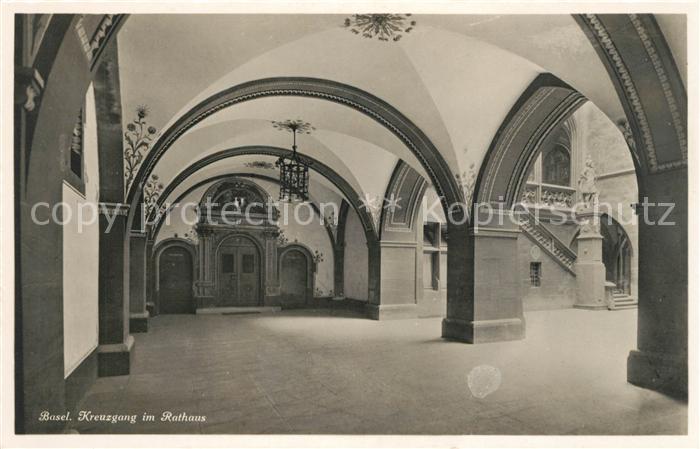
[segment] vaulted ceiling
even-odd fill
[[[391,104],[420,128],[433,142],[455,175],[463,173],[472,163],[478,167],[496,132],[513,104],[540,72],[551,72],[581,92],[613,120],[624,116],[613,85],[587,37],[570,15],[414,15],[404,21],[401,39],[382,41],[353,33],[344,23],[348,15],[297,14],[293,15],[131,15],[118,36],[123,114],[127,123],[139,105],[149,106],[148,123],[163,131],[201,100],[240,83],[271,77],[296,76],[329,79],[362,89]],[[300,150],[329,166],[346,179],[360,195],[383,195],[393,168],[400,158],[425,175],[419,161],[391,132],[363,114],[346,106],[318,99],[294,97],[268,97],[245,102],[216,112],[185,133],[156,165],[155,170],[166,183],[188,165],[206,155],[229,148],[251,145],[263,145],[290,148],[291,135],[272,128],[271,120],[299,119],[310,122],[316,130],[299,138]],[[208,173],[251,171],[245,164],[257,160],[273,160],[269,157],[246,156],[218,162],[187,182],[191,183]],[[331,184],[319,180],[326,190],[338,192]]]

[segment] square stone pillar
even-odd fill
[[[577,257],[575,266],[577,290],[574,308],[591,309],[607,309],[608,305],[606,300],[605,285],[606,270],[602,260],[602,250],[603,238],[599,231],[599,216],[591,212],[589,213],[577,213],[578,220],[582,222],[580,233],[577,239]]]
[[[146,307],[147,298],[146,295],[146,286],[147,282],[146,269],[147,265],[146,254],[147,234],[142,232],[131,231],[130,238],[130,259],[129,290],[129,303],[130,313],[129,328],[132,333],[138,333],[147,332],[149,314]]]
[[[443,320],[442,337],[473,343],[491,342],[523,339],[525,335],[525,323],[519,287],[517,240],[521,231],[514,217],[507,212],[494,209],[492,214],[486,215],[480,214],[473,227],[454,225],[448,231],[448,298],[447,317]],[[469,249],[465,251],[462,244],[456,244],[458,239],[466,241]]]
[[[418,261],[417,252],[417,245],[415,241],[382,241],[377,245],[382,263],[379,266],[379,281],[380,295],[375,300],[380,298],[381,302],[367,303],[367,314],[369,318],[377,320],[417,318],[418,314],[418,309],[416,300],[417,288],[416,274]]]
[[[127,216],[128,206],[117,203],[100,203],[100,243],[99,266],[99,327],[98,372],[99,376],[112,376],[129,374],[134,340],[129,334],[129,242],[126,237],[127,229]]]

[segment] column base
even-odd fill
[[[525,326],[524,319],[518,318],[470,321],[450,318],[444,318],[442,322],[442,337],[446,339],[461,341],[469,343],[481,343],[518,340],[525,338]]]
[[[130,314],[129,327],[131,333],[148,333],[148,321],[149,315],[148,311],[143,313],[136,313]]]
[[[127,375],[130,373],[131,358],[134,352],[134,337],[130,334],[125,343],[102,345],[98,346],[98,377],[104,377]]]
[[[642,387],[666,393],[687,400],[688,394],[688,366],[687,357],[681,356],[635,350],[631,350],[627,360],[627,382]]]
[[[365,312],[368,318],[375,320],[411,319],[414,319],[418,317],[418,309],[416,304],[405,304],[385,305],[369,304],[369,303],[365,305]]]

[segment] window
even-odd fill
[[[234,255],[232,254],[222,254],[222,273],[233,273],[234,271]]]
[[[530,280],[531,286],[536,287],[540,287],[541,283],[541,262],[530,262]]]
[[[564,147],[560,145],[557,145],[544,156],[543,163],[543,182],[549,184],[566,186],[570,186],[570,158],[569,151]]]
[[[243,254],[242,257],[242,273],[247,274],[249,274],[254,273],[255,269],[254,268],[254,256],[251,254]]]

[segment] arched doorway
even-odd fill
[[[601,216],[601,234],[603,238],[602,258],[606,269],[606,280],[615,283],[615,293],[629,295],[631,292],[631,248],[630,240],[625,230],[618,222],[608,215]]]
[[[248,238],[244,236],[233,236],[225,239],[218,248],[217,254],[218,300],[218,306],[235,307],[258,306],[262,305],[261,294],[261,259],[257,246]]]
[[[193,294],[193,261],[191,252],[180,245],[171,245],[164,249],[160,254],[158,261],[158,306],[160,314],[185,314],[194,313],[195,309]]]
[[[313,262],[308,252],[301,246],[294,245],[282,251],[280,258],[280,267],[281,305],[285,308],[290,308],[303,307],[308,305],[313,295]]]

